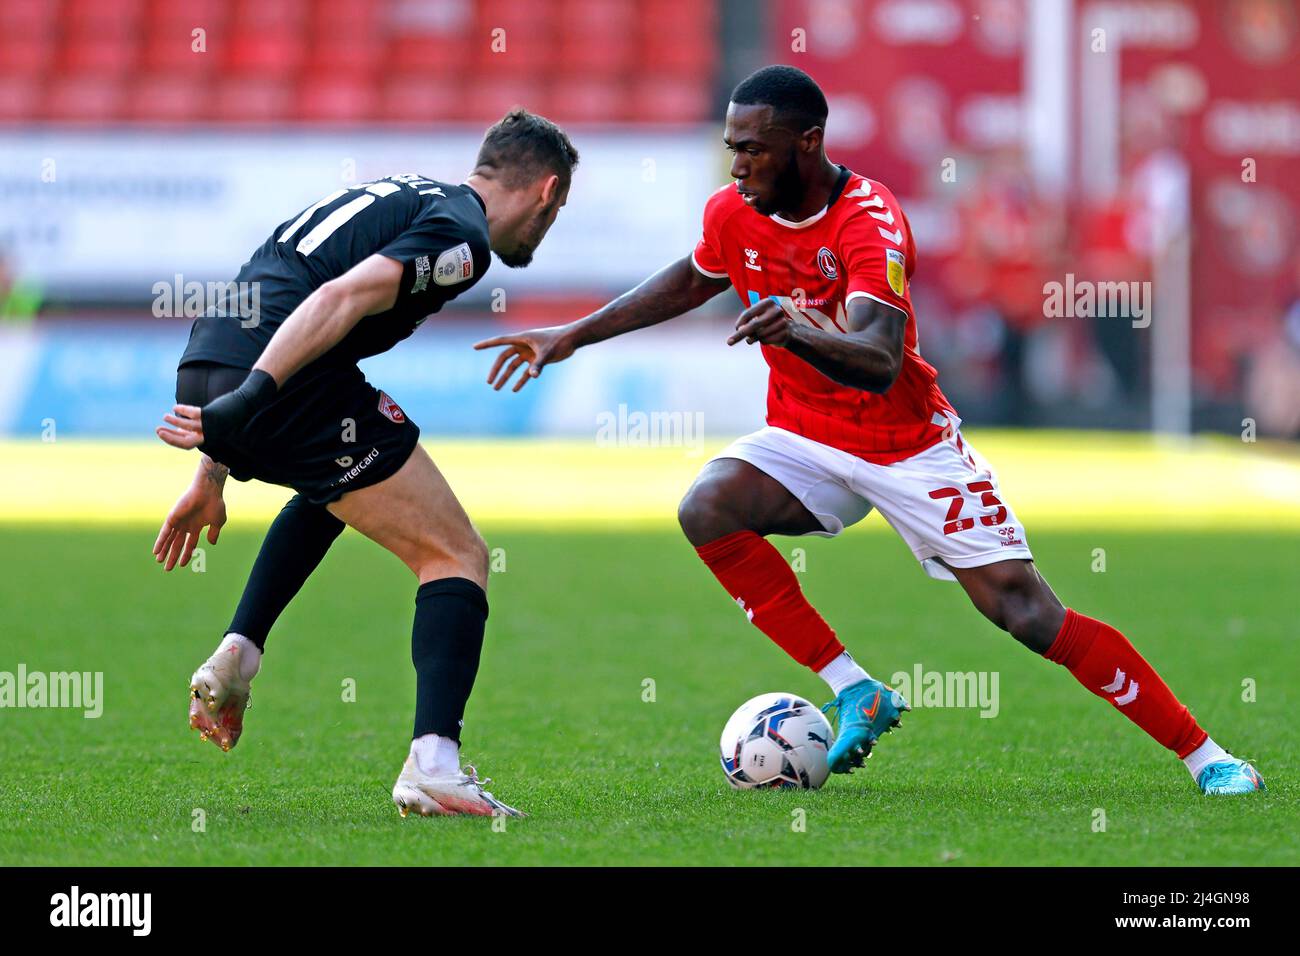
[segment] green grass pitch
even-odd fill
[[[349,531],[273,632],[240,745],[225,755],[186,727],[188,677],[220,638],[261,537],[251,529],[230,528],[206,554],[205,572],[164,574],[149,561],[152,529],[0,527],[0,669],[103,671],[105,713],[96,720],[68,710],[0,709],[0,864],[298,864],[874,864],[1297,865],[1296,710],[1300,656],[1295,578],[1300,540],[1285,534],[1038,533],[1030,537],[1041,567],[1065,602],[1124,629],[1221,744],[1256,761],[1271,789],[1248,798],[1202,798],[1179,762],[1059,668],[1035,657],[976,615],[956,585],[930,581],[892,535],[858,531],[836,541],[774,539],[784,553],[806,548],[805,588],[862,663],[885,679],[897,671],[998,671],[1001,709],[991,720],[972,709],[917,709],[879,746],[864,771],[833,779],[819,792],[732,792],[720,774],[716,736],[733,707],[760,691],[789,690],[824,702],[824,686],[748,625],[678,534],[668,531],[553,533],[487,528],[490,547],[503,548],[505,571],[493,575],[488,641],[465,727],[465,751],[503,799],[531,813],[496,830],[488,819],[399,819],[388,795],[409,741],[414,679],[408,655],[414,581],[393,558]],[[1106,572],[1092,571],[1094,548],[1106,549]],[[356,702],[343,700],[348,679],[355,681]],[[1246,680],[1254,681],[1255,700],[1242,700]]]

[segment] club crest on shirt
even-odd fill
[[[473,257],[468,243],[462,243],[440,254],[434,266],[434,282],[441,286],[453,285],[471,278],[473,274]]]
[[[406,420],[404,413],[400,407],[384,392],[380,390],[379,395],[378,411],[391,421],[397,424],[403,424]]]
[[[904,296],[906,287],[905,255],[899,250],[886,250],[886,270],[888,283],[891,289],[900,297]]]
[[[823,275],[829,279],[833,280],[837,278],[837,266],[835,258],[830,249],[824,246],[819,249],[817,256],[817,263]]]

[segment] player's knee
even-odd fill
[[[712,482],[697,482],[688,491],[678,506],[678,517],[679,523],[688,540],[697,547],[737,530],[732,508],[722,488]]]
[[[452,540],[431,538],[421,543],[411,567],[421,581],[449,577],[464,577],[477,583],[485,589],[489,571],[489,551],[486,543],[477,530],[470,528]]]

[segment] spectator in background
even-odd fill
[[[1290,439],[1300,438],[1300,251],[1294,257],[1293,280],[1289,306],[1282,315],[1275,337],[1261,346],[1250,358],[1246,375],[1245,406],[1247,415],[1255,420],[1258,433]]]
[[[1064,219],[1060,208],[1035,194],[1029,174],[1018,152],[1007,150],[993,156],[973,193],[961,202],[958,211],[962,238],[948,278],[959,298],[985,303],[1001,323],[1001,386],[998,419],[1015,425],[1032,423],[1034,401],[1027,382],[1027,349],[1032,337],[1046,322],[1043,285],[1060,270],[1064,236]]]

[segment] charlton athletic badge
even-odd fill
[[[823,246],[819,250],[817,256],[817,263],[822,273],[829,279],[833,280],[837,278],[837,269],[835,257],[828,247]]]
[[[384,392],[380,390],[379,395],[378,411],[391,421],[397,424],[402,424],[406,421],[405,416],[401,408]]]

